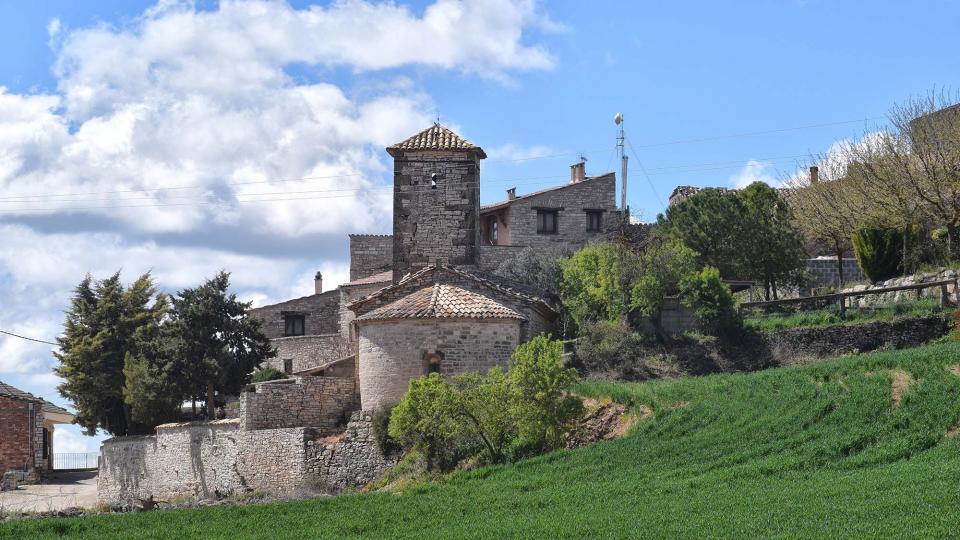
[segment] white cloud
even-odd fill
[[[79,426],[69,425],[58,425],[54,427],[54,438],[53,447],[55,453],[80,453],[97,452],[104,437],[99,437],[93,438],[82,435]]]
[[[778,183],[771,163],[767,162],[750,159],[740,171],[730,177],[730,182],[733,187],[738,188],[743,188],[757,181],[766,183],[771,186],[776,186]]]
[[[507,161],[520,161],[558,154],[558,151],[547,146],[542,145],[524,146],[511,143],[503,144],[486,150],[489,159],[494,161],[498,160]]]

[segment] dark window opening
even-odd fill
[[[283,362],[283,369],[284,373],[288,374],[292,374],[293,370],[293,360],[291,359],[284,359]]]
[[[301,315],[286,315],[284,318],[285,327],[284,332],[284,336],[301,336],[305,334],[305,317]]]
[[[443,358],[443,353],[439,352],[428,352],[424,354],[425,372],[426,374],[437,373],[441,373],[441,365]]]
[[[587,225],[587,232],[600,232],[602,229],[602,218],[603,214],[602,211],[590,210],[586,211]]]
[[[50,431],[45,428],[43,429],[42,446],[42,455],[43,459],[50,459],[50,450],[49,446],[50,438]]]
[[[537,210],[537,232],[541,234],[553,234],[558,232],[558,212],[555,210]]]
[[[498,221],[496,216],[494,216],[489,219],[488,226],[488,238],[489,244],[494,245],[498,244]]]

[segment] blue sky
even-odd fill
[[[7,0],[0,9],[0,149],[0,297],[0,328],[48,339],[56,335],[71,287],[89,270],[100,276],[122,267],[127,278],[152,269],[164,290],[189,286],[221,267],[234,271],[235,289],[259,304],[309,291],[309,277],[319,267],[332,285],[346,274],[346,232],[388,232],[390,163],[382,147],[426,126],[435,115],[491,154],[482,170],[483,202],[499,200],[508,186],[524,193],[562,182],[580,151],[588,158],[588,174],[615,169],[613,114],[622,110],[632,145],[629,202],[635,214],[653,220],[676,184],[728,186],[754,179],[775,180],[796,170],[798,161],[878,123],[892,104],[936,88],[960,89],[960,4],[951,1],[889,2],[769,1],[735,2],[540,2],[498,0],[417,2],[396,7],[354,0],[331,6],[302,1],[287,3],[200,3],[56,0],[41,2]],[[49,349],[0,339],[0,379],[58,401]],[[275,179],[335,177],[274,185]],[[275,198],[275,202],[232,203],[243,198]]]

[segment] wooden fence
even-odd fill
[[[936,287],[940,287],[940,302],[942,306],[957,305],[950,298],[948,285],[954,285],[953,291],[957,291],[957,279],[945,280],[907,285],[836,293],[824,295],[794,298],[769,301],[744,302],[739,305],[740,314],[749,309],[763,309],[791,305],[814,304],[829,305],[837,303],[841,318],[845,315],[848,297],[859,298],[864,296],[881,294],[909,290],[916,290],[919,297],[921,290]]]

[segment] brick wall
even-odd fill
[[[478,259],[479,233],[478,221],[480,193],[479,174],[479,157],[474,152],[415,152],[407,151],[399,154],[394,160],[394,201],[393,266],[395,282],[407,274],[430,264],[439,262],[454,265],[476,265]],[[436,174],[436,189],[431,189],[431,177]]]
[[[363,410],[372,410],[397,403],[407,391],[409,381],[426,373],[424,353],[439,352],[443,354],[439,372],[447,376],[468,372],[484,372],[495,366],[507,367],[511,356],[520,340],[521,322],[516,320],[496,320],[416,319],[395,321],[367,321],[359,325],[359,359],[361,403]]]
[[[316,377],[298,377],[293,379],[256,384],[255,391],[244,392],[240,399],[240,429],[244,431],[279,428],[300,427],[310,427],[317,428],[321,434],[335,433],[345,424],[350,412],[356,409],[356,384],[354,378]]]
[[[339,291],[333,290],[320,294],[316,294],[250,310],[249,314],[260,319],[263,323],[263,329],[266,336],[270,339],[284,337],[284,328],[283,312],[294,312],[305,316],[304,329],[306,335],[333,334],[339,332],[338,314],[339,310]]]
[[[368,235],[350,234],[350,281],[391,270],[393,262],[393,239],[391,235]]]
[[[339,334],[329,334],[327,335],[312,335],[275,338],[270,341],[277,350],[277,355],[264,363],[269,366],[284,372],[286,360],[291,360],[293,373],[313,368],[346,357],[353,353],[350,343]]]
[[[9,470],[26,470],[34,466],[33,445],[31,439],[34,427],[31,416],[35,415],[34,409],[39,409],[39,404],[24,400],[13,399],[0,395],[0,440],[0,474]]]

